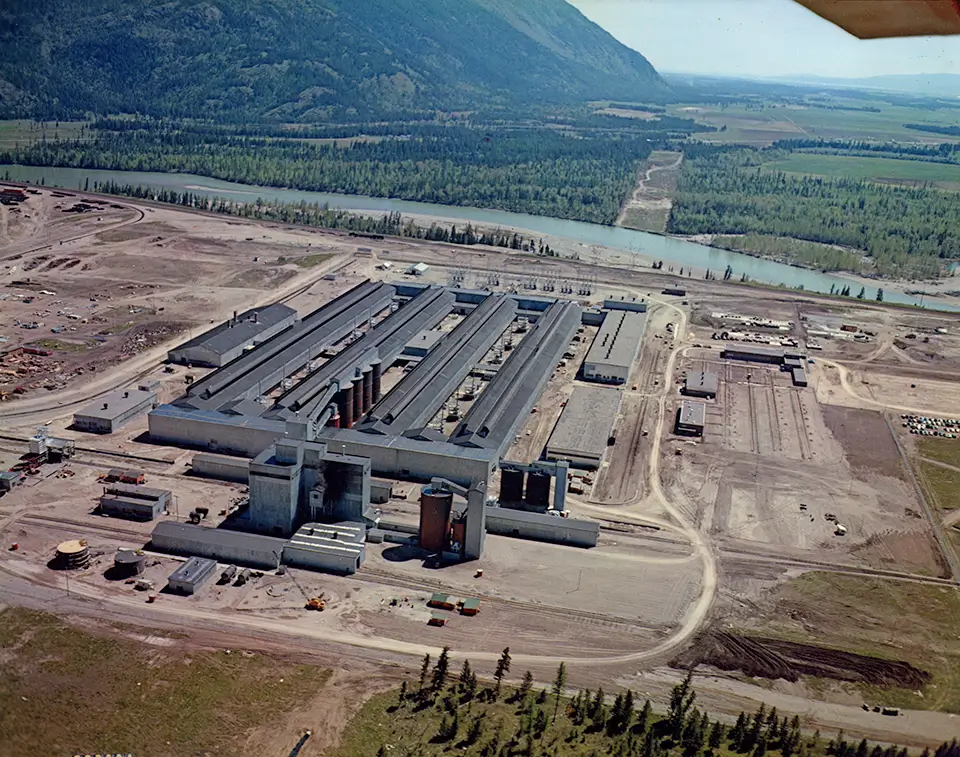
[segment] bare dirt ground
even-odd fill
[[[356,247],[333,238],[321,241],[316,233],[265,228],[235,220],[202,218],[165,208],[142,207],[104,200],[82,213],[67,212],[79,200],[43,189],[18,208],[0,208],[6,219],[0,230],[0,335],[6,340],[0,368],[0,392],[6,394],[21,386],[29,399],[41,386],[55,391],[97,375],[118,364],[172,342],[181,334],[188,338],[232,312],[258,305],[268,291],[285,292],[291,282],[301,282],[322,269],[303,268],[296,261],[320,254],[323,268],[336,264],[338,255],[356,252]],[[15,348],[32,344],[51,354],[26,355]]]
[[[672,196],[676,189],[676,184],[682,161],[682,154],[668,151],[654,151],[640,170],[637,186],[630,198],[626,201],[616,222],[617,226],[663,233],[666,229],[666,224],[672,205]]]

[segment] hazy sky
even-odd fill
[[[569,0],[572,4],[628,46],[640,51],[657,69],[666,72],[686,72],[752,76],[804,74],[843,77],[857,77],[884,74],[960,73],[960,36],[861,41],[790,0]]]

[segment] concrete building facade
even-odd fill
[[[254,568],[273,569],[279,565],[285,543],[284,539],[236,531],[224,528],[216,528],[177,522],[168,520],[158,523],[151,535],[151,549],[178,555],[191,555]]]
[[[154,408],[157,401],[157,393],[133,389],[113,391],[90,404],[74,415],[73,424],[76,429],[94,433],[108,434],[114,432],[138,416]]]
[[[344,521],[363,522],[369,508],[371,463],[368,458],[330,452],[324,443],[283,440],[264,451],[250,463],[249,472],[250,503],[248,513],[249,526],[252,530],[276,536],[290,536],[304,521]]]
[[[486,526],[488,533],[582,547],[593,547],[597,544],[599,533],[599,523],[591,521],[558,517],[554,515],[495,507],[487,507],[486,516]]]

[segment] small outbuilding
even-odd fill
[[[428,265],[422,262],[413,265],[408,268],[407,271],[408,274],[416,276],[421,276],[425,274],[429,269]]]
[[[173,592],[188,595],[193,595],[217,574],[217,565],[216,561],[197,557],[192,557],[168,577],[168,589]]]
[[[441,593],[434,593],[428,601],[428,606],[432,608],[446,610],[455,610],[455,600],[447,594]]]
[[[468,598],[463,601],[461,607],[461,614],[468,616],[473,616],[479,614],[480,600],[477,598]]]

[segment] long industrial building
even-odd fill
[[[624,310],[612,310],[607,312],[599,331],[585,359],[583,366],[583,379],[604,383],[623,384],[628,380],[631,368],[637,356],[646,323],[646,314]]]
[[[296,311],[286,305],[274,304],[266,307],[249,310],[239,315],[235,313],[230,320],[181,345],[168,353],[168,362],[199,366],[220,367],[237,358],[247,349],[269,339],[294,324],[297,317]]]
[[[321,442],[339,453],[369,458],[374,474],[426,480],[438,476],[469,486],[478,480],[486,481],[540,395],[579,326],[582,312],[577,303],[532,295],[504,295],[419,284],[390,285],[367,281],[308,315],[300,321],[191,385],[184,396],[150,413],[150,436],[159,442],[252,459],[279,440]],[[451,434],[444,436],[430,423],[520,316],[533,324],[477,392],[478,396]],[[433,330],[454,313],[465,316],[457,326],[438,337],[417,364],[389,393],[382,392],[381,377],[422,332]]]
[[[622,392],[614,388],[587,387],[577,386],[567,402],[547,444],[546,455],[547,460],[567,460],[574,467],[596,469],[600,467],[620,407]]]

